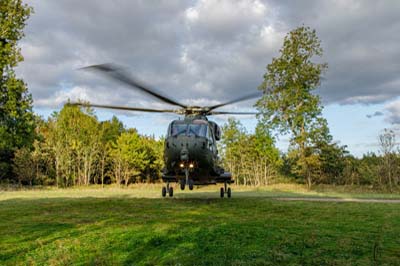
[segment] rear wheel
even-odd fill
[[[227,190],[227,194],[228,198],[231,198],[231,188],[228,188]]]
[[[173,188],[171,187],[169,187],[169,192],[168,190],[169,197],[172,197],[173,195]]]
[[[182,180],[180,182],[180,189],[183,190],[185,189],[185,182],[186,181]]]
[[[192,190],[193,190],[194,186],[194,181],[190,179],[189,182],[189,189]]]
[[[224,196],[224,188],[221,187],[220,190],[220,197],[223,198]]]
[[[162,187],[162,197],[165,197],[167,192],[166,187]]]

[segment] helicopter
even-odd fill
[[[82,68],[81,69],[97,72],[108,78],[121,83],[130,88],[135,89],[150,95],[165,103],[180,107],[177,109],[156,109],[107,105],[86,103],[71,103],[79,106],[120,110],[159,113],[175,113],[183,116],[184,119],[174,120],[169,124],[165,140],[163,157],[165,166],[162,172],[162,179],[165,184],[162,188],[161,193],[162,197],[173,197],[174,191],[170,183],[179,183],[180,189],[183,190],[187,187],[192,191],[194,186],[209,185],[220,183],[225,184],[220,189],[220,197],[223,198],[225,193],[229,199],[232,194],[232,189],[228,186],[234,182],[230,172],[226,172],[218,163],[219,159],[218,154],[217,143],[221,138],[221,130],[216,122],[208,120],[208,116],[217,115],[256,115],[256,112],[237,112],[215,111],[215,109],[228,105],[258,97],[260,93],[252,93],[227,102],[211,106],[191,106],[180,103],[170,97],[166,97],[151,87],[139,81],[127,73],[123,68],[113,64],[109,64],[94,65]]]

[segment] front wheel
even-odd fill
[[[165,197],[167,192],[166,187],[162,187],[162,197]]]
[[[224,196],[224,188],[221,187],[220,190],[220,197],[223,198]]]
[[[174,196],[173,195],[173,188],[171,187],[169,187],[169,192],[168,190],[169,196],[170,197]]]
[[[231,188],[228,188],[227,190],[227,194],[228,198],[231,198]]]

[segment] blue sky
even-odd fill
[[[110,62],[125,66],[128,72],[182,103],[197,105],[213,105],[254,92],[262,81],[266,66],[278,55],[285,35],[298,26],[305,25],[315,29],[324,50],[324,56],[315,60],[329,63],[321,87],[315,92],[320,95],[325,108],[323,113],[328,122],[334,139],[347,147],[357,157],[369,151],[378,151],[378,136],[384,128],[396,129],[400,123],[400,48],[400,1],[322,0],[297,1],[281,0],[178,0],[160,1],[120,0],[116,1],[100,0],[44,0],[40,1],[24,0],[36,10],[28,21],[25,38],[20,42],[21,50],[26,60],[17,67],[17,74],[26,81],[34,100],[34,110],[44,117],[61,108],[68,99],[75,101],[79,99],[93,103],[151,108],[171,107],[96,75],[76,70],[85,66]],[[109,119],[114,113],[129,127],[135,127],[143,134],[163,135],[173,115],[132,114],[97,110],[100,119]],[[222,110],[241,111],[251,111],[253,102],[249,101],[227,107]],[[257,120],[247,117],[239,117],[249,131],[253,130]],[[278,145],[284,152],[288,137],[281,136]],[[227,118],[219,118],[216,122],[223,123]]]

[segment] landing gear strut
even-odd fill
[[[189,187],[189,190],[193,190],[194,186],[194,184],[193,180],[189,178],[189,169],[187,168],[185,168],[185,179],[181,179],[180,182],[180,186],[181,190],[184,190],[186,185],[190,186]]]
[[[232,188],[228,187],[228,183],[226,182],[224,182],[224,187],[221,187],[220,190],[220,197],[223,198],[225,193],[226,193],[228,198],[231,198],[231,189]]]

